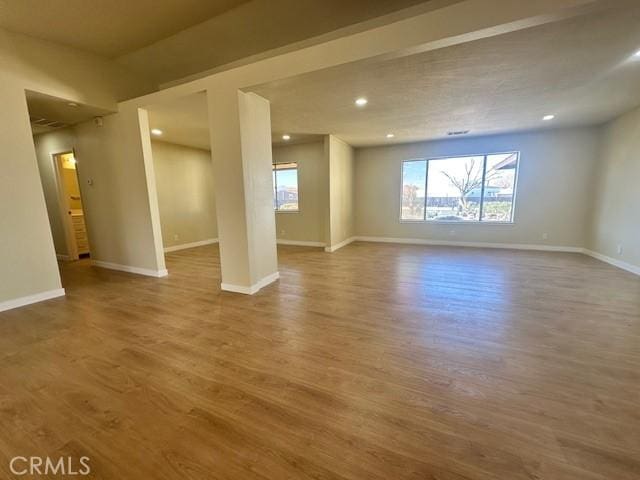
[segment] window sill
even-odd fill
[[[514,226],[516,222],[512,221],[508,222],[484,221],[466,221],[444,220],[416,220],[400,219],[400,223],[419,224],[425,224],[436,225],[440,224],[453,225],[480,225],[503,226]]]

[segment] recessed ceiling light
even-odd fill
[[[156,135],[154,136],[159,136],[163,134],[163,131],[159,129],[155,128],[151,130],[151,134]]]
[[[69,102],[66,104],[70,107],[77,108],[78,106],[78,104],[74,102]]]
[[[386,136],[386,138],[391,139],[389,138],[393,138],[396,136],[392,133],[388,133]]]
[[[368,101],[366,98],[362,97],[355,99],[355,104],[360,107],[367,105]]]
[[[634,57],[636,57],[640,58],[640,50],[638,50],[634,55]]]
[[[546,115],[543,117],[543,121],[549,121],[554,119],[555,117],[555,115],[551,114],[550,115]]]
[[[282,139],[286,141],[290,140],[291,136],[290,138],[290,135],[286,134],[282,136]]]

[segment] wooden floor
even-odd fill
[[[218,250],[211,245],[167,255],[169,278],[155,279],[90,267],[84,262],[65,265],[62,270],[67,297],[0,314],[0,478],[12,478],[7,465],[12,456],[89,456],[93,479],[377,479],[623,480],[640,478],[640,278],[579,254],[572,254],[355,243],[332,254],[311,248],[285,247],[279,251],[281,280],[252,297],[220,292]]]

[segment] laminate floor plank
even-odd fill
[[[168,278],[155,279],[92,267],[85,261],[63,264],[60,269],[68,296],[0,314],[0,476],[11,478],[8,462],[15,455],[90,456],[93,478],[144,479],[416,479],[485,480],[504,479],[597,480],[640,479],[640,278],[579,254],[355,243],[331,254],[313,248],[279,247],[280,280],[251,297],[220,291],[219,257],[216,245],[167,253]]]

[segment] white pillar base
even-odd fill
[[[252,295],[256,293],[263,288],[279,279],[279,271],[265,277],[251,286],[246,286],[236,285],[225,283],[221,283],[221,290],[235,293],[239,293],[247,295]]]

